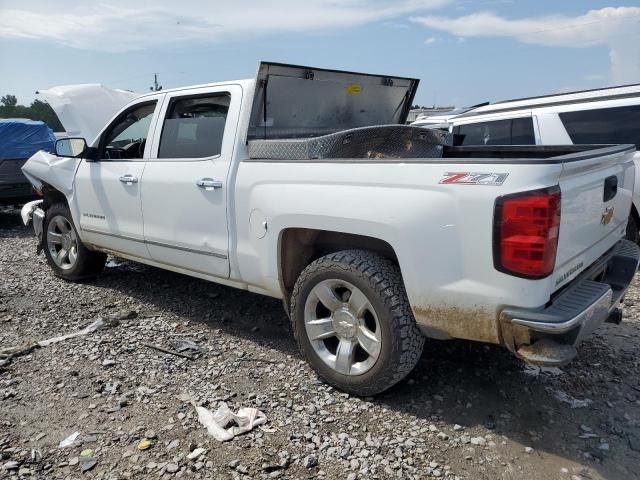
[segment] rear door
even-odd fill
[[[146,167],[142,184],[142,212],[144,219],[144,237],[152,259],[158,262],[217,277],[229,277],[227,209],[228,193],[228,175],[232,159],[243,89],[238,84],[201,88],[167,94],[153,147],[153,158]]]

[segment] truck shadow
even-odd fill
[[[632,408],[636,419],[640,411],[633,385],[618,381],[630,365],[638,365],[632,347],[615,352],[605,336],[612,327],[607,325],[583,345],[578,359],[560,371],[547,371],[525,366],[502,347],[459,341],[427,341],[422,359],[409,378],[382,395],[368,401],[415,418],[428,421],[453,438],[465,433],[471,437],[493,435],[486,441],[509,446],[512,456],[525,456],[524,447],[533,447],[536,455],[557,459],[558,471],[570,461],[585,465],[607,478],[630,478],[621,465],[640,464],[640,454],[628,448],[627,416]],[[98,287],[115,289],[160,312],[170,312],[192,322],[200,322],[224,332],[291,355],[298,355],[281,301],[153,268],[116,260],[111,262],[96,284]],[[610,450],[599,448],[602,441],[610,444]],[[463,431],[454,431],[455,424],[461,426]]]

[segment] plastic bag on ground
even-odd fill
[[[200,406],[195,406],[200,423],[206,427],[209,434],[221,442],[227,441],[232,439],[237,435],[248,432],[257,426],[266,423],[267,419],[264,413],[254,408],[247,407],[239,409],[235,414],[231,411],[226,403],[222,402],[220,406],[213,415],[208,409]],[[235,424],[230,427],[229,424]]]

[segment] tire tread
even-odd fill
[[[399,268],[394,262],[382,256],[369,251],[352,249],[328,254],[314,261],[303,270],[294,286],[291,298],[290,308],[293,334],[302,352],[301,336],[306,334],[299,327],[305,323],[295,322],[295,313],[299,307],[298,303],[306,301],[301,296],[301,291],[305,284],[318,274],[334,268],[356,276],[369,284],[376,293],[390,315],[391,331],[397,333],[391,344],[392,349],[391,358],[399,358],[396,363],[385,368],[383,375],[378,376],[367,384],[347,389],[352,393],[365,396],[378,394],[399,382],[411,372],[421,357],[425,339],[416,324],[409,304]],[[329,383],[334,384],[330,379],[322,378]],[[342,385],[333,385],[343,389]]]

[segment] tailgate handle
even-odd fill
[[[612,199],[616,196],[618,187],[618,179],[616,175],[606,177],[604,184],[603,202],[606,202]]]

